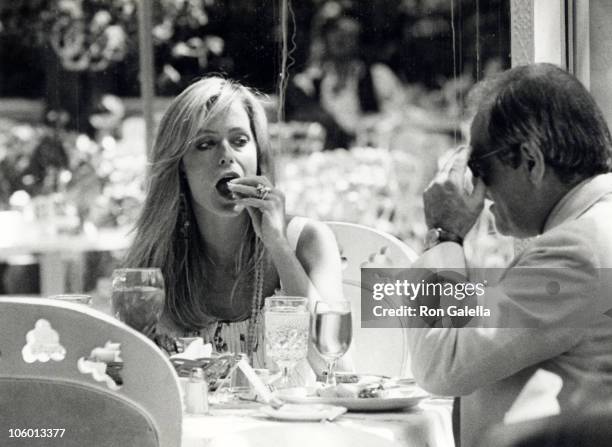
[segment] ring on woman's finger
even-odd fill
[[[258,193],[258,195],[261,200],[265,200],[271,191],[271,188],[262,184],[257,184],[256,189]]]

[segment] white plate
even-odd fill
[[[334,418],[346,412],[346,408],[323,404],[302,404],[300,405],[286,404],[277,409],[275,409],[269,406],[262,407],[260,411],[267,416],[275,419],[291,421],[319,421],[330,418]]]
[[[281,390],[276,393],[277,397],[286,402],[296,404],[325,404],[345,407],[350,411],[387,411],[405,409],[410,408],[415,406],[424,399],[429,397],[428,393],[413,387],[403,389],[394,389],[389,397],[375,398],[356,398],[334,397],[320,397],[313,394],[311,390],[300,388]]]

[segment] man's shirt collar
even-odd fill
[[[577,185],[564,196],[555,206],[549,215],[544,226],[544,232],[549,230],[566,221],[578,218],[581,215],[597,202],[605,195],[612,193],[612,172],[606,174],[602,174],[586,179]]]

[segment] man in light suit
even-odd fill
[[[503,234],[533,240],[504,273],[496,289],[504,298],[503,306],[497,308],[499,321],[513,321],[511,325],[491,327],[409,329],[413,372],[418,383],[430,392],[442,395],[461,396],[460,438],[462,447],[475,447],[488,427],[501,422],[527,381],[540,367],[562,377],[563,387],[557,398],[562,411],[569,411],[596,385],[597,395],[612,395],[612,319],[602,313],[612,308],[612,292],[606,269],[612,267],[612,211],[611,136],[601,112],[588,92],[572,75],[549,63],[512,68],[484,85],[484,93],[471,127],[470,148],[457,150],[424,193],[425,214],[429,229],[429,248],[414,265],[440,268],[465,269],[463,239],[475,223],[483,207],[485,197],[493,202],[491,208],[498,231]],[[524,268],[547,268],[555,278],[558,290],[546,289],[547,278],[526,274]],[[464,188],[465,173],[470,169],[474,178],[473,188]]]

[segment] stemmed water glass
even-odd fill
[[[327,372],[326,385],[331,386],[336,385],[335,368],[337,361],[348,351],[352,337],[352,325],[350,303],[344,300],[336,301],[317,301],[311,323],[311,336],[312,342],[317,351],[327,362]]]
[[[164,280],[160,268],[126,268],[113,270],[112,279],[112,314],[117,318],[134,329],[148,336],[152,336],[156,325],[159,321],[163,311],[165,298]]]
[[[307,357],[309,333],[309,325],[310,313],[308,309],[308,299],[303,297],[275,296],[266,299],[264,309],[265,341],[266,353],[280,368],[282,372],[281,380],[275,387],[280,388],[287,388],[289,384],[288,373],[300,361]]]

